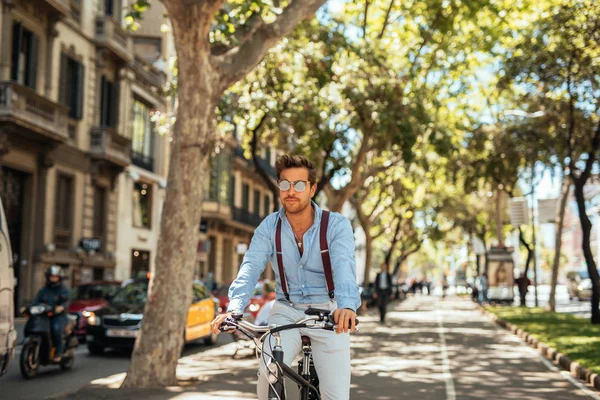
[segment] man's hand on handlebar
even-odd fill
[[[223,314],[219,314],[211,323],[211,329],[214,334],[219,334],[220,332],[219,327],[220,329],[221,324],[229,317],[230,317],[232,313],[225,313]]]
[[[63,307],[65,306],[58,305],[60,306],[56,306],[54,311],[55,311],[56,314],[59,314],[63,312],[65,308]]]
[[[353,332],[356,330],[356,314],[353,310],[347,309],[337,309],[332,313],[334,321],[337,326],[336,333],[346,333],[350,331]]]

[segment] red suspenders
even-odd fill
[[[332,275],[330,255],[326,236],[330,212],[323,210],[322,213],[320,227],[320,250],[326,281],[329,298],[334,300],[334,284]],[[280,217],[277,222],[276,235],[276,249],[277,261],[282,290],[286,299],[289,301],[289,294],[283,263],[283,257],[281,243],[281,227],[282,221]]]

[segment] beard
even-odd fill
[[[297,214],[303,212],[306,208],[310,206],[310,198],[306,199],[294,198],[294,199],[298,200],[294,202],[289,202],[285,200],[282,201],[283,206],[286,212],[286,213],[293,214]]]

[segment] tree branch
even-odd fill
[[[255,127],[251,130],[252,134],[251,143],[250,142],[251,148],[252,160],[255,168],[257,172],[265,183],[271,192],[273,196],[273,212],[277,211],[279,207],[278,197],[278,189],[274,182],[272,178],[265,170],[262,166],[259,161],[258,154],[258,144],[259,132],[267,118],[269,114],[264,113],[259,121]]]
[[[395,2],[395,0],[390,0],[390,3],[387,10],[381,30],[378,36],[378,39],[382,39],[384,35],[387,26],[389,22],[389,18]]]
[[[220,72],[220,86],[224,90],[247,75],[263,58],[267,51],[277,43],[282,38],[292,32],[299,23],[303,20],[312,17],[315,13],[326,0],[292,0],[275,21],[269,24],[259,26],[248,38],[247,40],[240,45],[219,56],[213,56],[213,63]]]
[[[366,38],[367,32],[367,28],[368,12],[370,4],[370,0],[365,0],[365,5],[363,23],[363,39]]]

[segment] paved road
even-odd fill
[[[600,394],[561,373],[513,335],[495,325],[479,312],[471,301],[451,296],[443,300],[435,296],[421,296],[417,295],[392,308],[385,325],[378,324],[376,315],[362,316],[362,331],[352,336],[353,363],[351,399],[378,400],[417,399],[428,400],[469,400],[473,399],[516,400],[600,400]],[[237,360],[231,359],[234,343],[198,354],[193,354],[181,360],[179,372],[181,376],[197,376],[202,380],[198,383],[181,387],[176,395],[172,390],[154,390],[139,392],[116,391],[97,385],[65,398],[72,400],[172,400],[176,398],[200,400],[233,399],[254,399],[257,362],[252,358]]]
[[[126,352],[116,352],[110,351],[100,356],[93,356],[88,354],[86,346],[82,345],[76,350],[76,360],[73,370],[65,372],[54,366],[41,368],[38,376],[30,381],[25,381],[20,375],[18,363],[21,345],[17,349],[17,354],[7,374],[0,378],[0,399],[15,400],[40,400],[52,396],[75,391],[80,387],[93,381],[126,371],[129,365],[130,353]],[[203,352],[214,347],[193,344],[186,347],[183,355],[189,355]],[[229,336],[221,335],[217,345],[222,345],[230,342]]]

